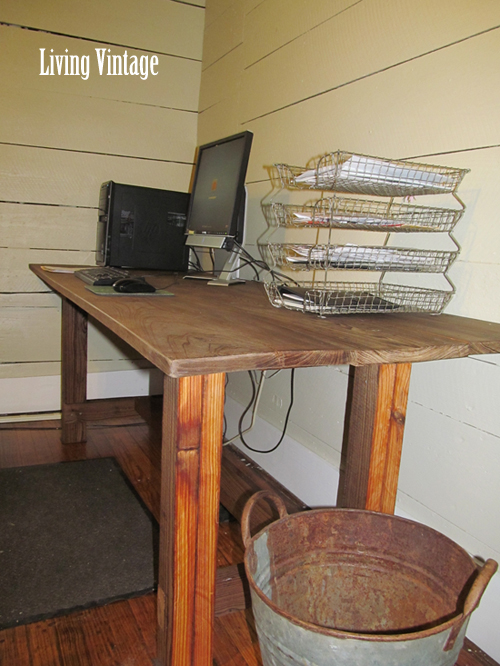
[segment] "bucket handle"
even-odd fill
[[[464,605],[464,610],[458,622],[453,626],[443,651],[448,651],[452,649],[455,643],[457,637],[465,621],[477,607],[486,588],[490,580],[497,570],[498,564],[494,559],[488,559],[476,577],[466,598]]]
[[[280,518],[285,518],[288,514],[284,501],[279,495],[274,492],[266,490],[263,490],[256,493],[250,497],[245,506],[242,514],[241,525],[243,543],[246,549],[250,546],[251,541],[250,526],[250,518],[253,508],[258,501],[265,498],[270,504],[273,504],[278,511]]]

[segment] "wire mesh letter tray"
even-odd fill
[[[363,196],[337,196],[323,197],[312,204],[285,204],[274,202],[266,205],[268,217],[275,226],[299,229],[329,229],[328,243],[268,243],[268,252],[274,266],[293,274],[288,280],[276,276],[265,284],[272,305],[321,315],[387,312],[422,312],[440,314],[456,291],[446,273],[459,254],[459,246],[451,233],[466,208],[457,195],[457,189],[468,170],[386,159],[338,151],[322,156],[313,167],[298,167],[281,164],[275,164],[282,188],[330,191]],[[455,244],[454,250],[421,250],[409,247],[395,247],[387,245],[391,234],[403,232],[445,232]],[[443,290],[386,283],[384,278],[387,273],[441,273],[452,289]],[[330,238],[333,229],[386,232],[384,245],[335,244]],[[412,197],[430,194],[453,194],[461,209],[442,208],[395,202],[394,197]],[[332,278],[332,270],[376,271],[382,273],[378,282],[360,281],[338,281]],[[313,279],[299,279],[305,272],[313,272]],[[365,194],[386,199],[366,199]]]

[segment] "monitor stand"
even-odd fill
[[[239,267],[239,254],[234,251],[230,251],[229,256],[222,269],[218,277],[209,281],[207,284],[210,286],[231,286],[237,284],[241,284],[245,283],[245,280],[238,278],[235,274]]]
[[[235,276],[235,273],[238,269],[239,254],[237,250],[231,249],[228,257],[221,271],[218,275],[212,272],[195,272],[186,274],[183,279],[195,279],[208,280],[207,284],[211,286],[231,286],[237,284],[242,284],[246,281]],[[203,246],[201,243],[192,242],[189,235],[186,244],[198,247]],[[218,249],[223,247],[222,242],[218,238]],[[206,243],[204,247],[215,247]]]

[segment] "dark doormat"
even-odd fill
[[[158,544],[158,526],[113,457],[0,470],[0,629],[48,618],[147,593],[155,588],[156,581]]]

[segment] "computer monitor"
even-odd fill
[[[241,282],[234,274],[238,258],[235,242],[239,244],[243,243],[246,205],[245,179],[253,136],[252,132],[246,131],[199,147],[192,190],[186,223],[186,245],[195,248],[223,249],[229,252],[229,256],[218,278],[210,280],[209,284],[227,286]],[[195,272],[188,277],[197,277]]]

